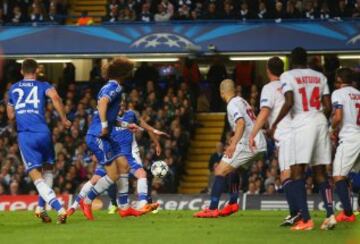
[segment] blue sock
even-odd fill
[[[123,193],[120,193],[118,199],[118,203],[119,201],[120,207],[122,207],[128,205],[128,195],[127,193],[121,194]]]
[[[40,196],[38,198],[38,207],[40,207],[40,208],[44,209],[46,204],[45,200]]]
[[[148,197],[147,194],[138,194],[138,201],[142,201],[143,200],[148,201]]]
[[[75,199],[75,200],[78,204],[83,198],[82,196],[78,194]]]
[[[239,183],[240,179],[239,178],[239,174],[236,172],[231,172],[227,177],[229,181],[229,204],[234,204],[238,202],[239,192]]]
[[[210,209],[213,210],[217,209],[220,199],[222,193],[223,193],[225,185],[225,180],[226,178],[222,176],[215,176],[215,180],[213,186],[212,185],[211,198]]]
[[[93,188],[95,187],[92,187],[89,192],[87,196],[88,199],[92,201],[100,194]],[[86,199],[85,200],[86,202]]]
[[[293,184],[294,197],[296,197],[294,199],[297,203],[297,205],[301,213],[303,221],[306,222],[309,220],[310,220],[310,214],[308,208],[307,202],[307,198],[305,184],[305,179],[301,179],[297,180],[294,180],[292,184]]]
[[[62,207],[62,206],[59,201],[55,198],[53,198],[49,203],[52,208],[59,212]]]
[[[343,209],[346,216],[350,216],[353,214],[351,202],[350,197],[350,193],[347,182],[346,180],[342,180],[335,183],[336,191],[339,197],[342,204]]]
[[[107,190],[107,192],[113,206],[117,206],[117,202],[116,198],[117,192],[117,188],[116,184],[112,184]]]
[[[288,178],[289,179],[284,180],[283,184],[282,182],[282,187],[284,191],[287,202],[289,206],[290,215],[293,216],[297,215],[299,210],[298,209],[296,205],[296,200],[293,194],[294,194],[294,190],[293,187],[294,185],[292,180]]]
[[[319,192],[321,196],[326,210],[326,214],[327,218],[334,214],[333,205],[333,193],[328,180],[325,180],[325,181],[319,184]]]

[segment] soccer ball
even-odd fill
[[[169,169],[165,161],[159,160],[160,161],[155,161],[151,166],[151,171],[153,175],[153,176],[157,177],[162,178],[167,175]]]

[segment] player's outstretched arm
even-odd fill
[[[108,97],[104,96],[98,100],[98,104],[97,106],[101,123],[102,131],[100,136],[103,137],[107,137],[109,133],[108,127],[107,112],[108,105],[110,101]]]
[[[162,131],[156,129],[151,126],[142,119],[140,117],[140,126],[146,130],[150,134],[152,133],[156,135],[160,136],[171,137],[168,134]]]
[[[245,121],[243,118],[239,118],[236,122],[236,124],[234,134],[230,139],[230,143],[225,152],[225,155],[229,158],[231,158],[232,157],[237,145],[241,139],[243,135],[245,128]]]
[[[294,104],[294,96],[292,91],[288,91],[284,94],[285,100],[285,102],[282,107],[279,113],[270,130],[270,134],[272,138],[279,122],[289,113],[292,108]]]
[[[271,111],[268,107],[265,107],[261,108],[260,112],[258,115],[253,128],[252,132],[250,133],[249,140],[249,144],[251,149],[254,150],[256,146],[255,143],[254,139],[260,130],[260,129],[264,127],[271,112]]]
[[[155,148],[157,156],[160,156],[162,151],[161,146],[158,139],[157,135],[159,136],[163,135],[168,136],[170,136],[164,132],[157,130],[148,124],[142,119],[140,117],[139,123],[140,121],[140,126],[146,130],[149,134],[150,138],[154,143],[155,144]]]
[[[55,89],[53,88],[48,90],[46,95],[50,98],[56,110],[59,114],[61,120],[67,129],[71,127],[71,122],[67,119],[65,109],[62,100]]]

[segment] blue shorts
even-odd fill
[[[134,175],[137,170],[143,168],[142,164],[140,163],[142,162],[137,162],[135,158],[134,158],[132,154],[126,154],[125,156],[128,162],[130,169],[130,173]]]
[[[137,170],[142,168],[142,167],[141,163],[137,162],[134,157],[129,155],[125,155],[126,158],[128,162],[130,168],[130,172],[133,176]],[[105,169],[103,165],[98,164],[95,170],[94,174],[99,176],[102,177],[106,175],[107,174]]]
[[[113,141],[111,137],[107,138],[102,138],[92,135],[87,135],[86,138],[86,142],[88,147],[96,157],[100,165],[106,165],[110,164],[113,160],[120,156],[122,156],[120,144],[115,141]]]
[[[50,164],[54,164],[55,160],[54,146],[53,145],[51,134],[47,132],[44,133],[40,132],[19,132],[18,135],[19,150],[27,172],[29,172],[33,169],[42,167],[44,163]]]

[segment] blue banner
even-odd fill
[[[360,21],[348,21],[346,22],[303,22],[269,23],[219,22],[205,22],[161,23],[153,24],[137,23],[113,25],[88,26],[84,27],[74,26],[43,26],[33,27],[29,26],[17,27],[1,27],[0,32],[0,41],[1,47],[6,55],[57,54],[107,54],[124,53],[128,54],[155,53],[171,53],[208,52],[208,46],[213,44],[218,52],[287,52],[297,46],[302,46],[311,51],[360,51]]]

